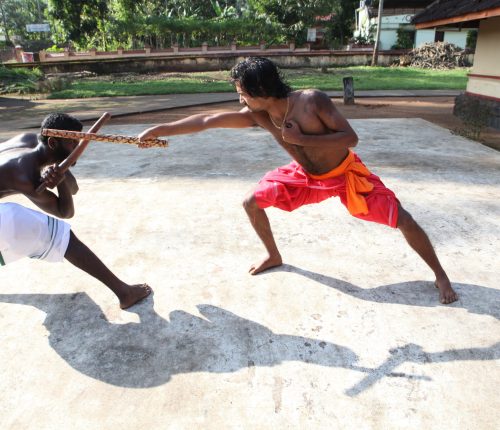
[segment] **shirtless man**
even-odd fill
[[[99,280],[112,290],[118,298],[122,309],[128,308],[150,294],[151,289],[147,284],[137,285],[129,285],[117,278],[100,260],[93,252],[76,237],[67,223],[48,215],[24,207],[15,203],[0,203],[0,265],[4,265],[26,256],[53,262],[61,261],[65,258],[71,263]],[[73,195],[77,193],[78,187],[76,180],[69,171],[61,174],[56,166],[69,155],[79,142],[74,140],[40,136],[33,133],[24,133],[0,144],[0,198],[19,193],[24,195],[45,212],[60,218],[71,218],[74,214]],[[51,114],[42,121],[42,128],[49,128],[76,131],[82,131],[82,125],[77,119],[65,114]],[[47,189],[38,194],[36,190],[43,179],[49,188],[57,187],[57,195]],[[48,167],[42,176],[41,170]]]
[[[448,304],[457,300],[457,296],[426,234],[402,206],[392,191],[386,188],[379,178],[368,170],[351,148],[356,146],[358,141],[357,135],[326,94],[317,90],[294,91],[284,82],[278,69],[269,59],[254,57],[240,62],[231,71],[231,77],[244,108],[237,112],[194,115],[181,120],[149,128],[139,135],[140,139],[191,133],[213,128],[239,128],[259,126],[268,130],[293,159],[292,163],[267,173],[257,186],[245,198],[244,207],[257,234],[265,246],[267,254],[263,260],[251,266],[250,273],[254,275],[265,270],[282,264],[282,259],[275,242],[265,208],[272,206],[291,211],[305,204],[316,203],[333,196],[338,196],[353,216],[400,229],[409,244],[436,274],[435,284],[438,289],[441,303]]]

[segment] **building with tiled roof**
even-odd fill
[[[490,107],[489,125],[500,130],[500,0],[437,0],[415,16],[412,21],[417,29],[445,29],[451,26],[460,26],[464,28],[479,27],[473,67],[468,76],[467,91],[456,99],[455,111],[458,115],[463,116],[461,109],[470,100],[478,101],[485,106]]]

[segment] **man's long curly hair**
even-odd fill
[[[275,64],[271,60],[261,57],[250,57],[235,65],[231,70],[230,74],[232,83],[238,82],[245,91],[252,97],[274,97],[280,99],[286,98],[292,90],[290,86],[286,83],[281,73]]]

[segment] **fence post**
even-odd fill
[[[231,43],[231,51],[236,51],[237,49],[237,45],[235,40],[234,39]]]
[[[208,50],[208,44],[207,42],[203,42],[202,45],[202,52],[207,52]]]
[[[19,63],[23,62],[23,49],[20,45],[16,45],[15,48],[15,57],[17,62]]]
[[[344,77],[343,80],[344,91],[344,95],[343,99],[345,105],[351,105],[355,104],[354,95],[353,77]]]

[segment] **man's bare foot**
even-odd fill
[[[280,255],[276,255],[278,256],[272,256],[274,257],[269,256],[263,260],[258,264],[253,264],[250,269],[249,272],[251,275],[255,275],[268,269],[282,265],[282,259]]]
[[[139,284],[133,285],[128,287],[120,298],[120,309],[126,309],[130,307],[143,299],[151,294],[152,290],[150,286],[146,284]]]
[[[436,279],[435,283],[435,287],[439,289],[439,299],[442,304],[449,304],[458,300],[458,296],[454,290],[452,289],[451,284],[448,278]]]

